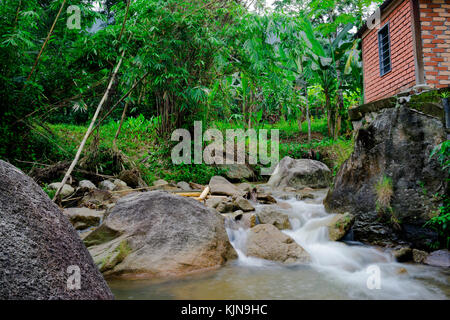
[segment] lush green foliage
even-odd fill
[[[151,160],[154,154],[167,158],[167,139],[173,128],[183,127],[192,130],[193,120],[203,120],[203,127],[281,129],[281,155],[316,158],[326,161],[335,169],[347,156],[352,144],[351,140],[337,139],[341,134],[350,137],[351,125],[346,119],[346,109],[360,101],[362,93],[360,58],[350,28],[361,25],[371,1],[362,0],[332,1],[277,1],[273,10],[264,7],[259,1],[254,12],[247,9],[245,1],[105,0],[105,12],[95,11],[92,1],[34,0],[26,1],[2,0],[0,8],[1,53],[0,94],[4,107],[0,112],[0,156],[16,164],[18,160],[50,163],[73,158],[78,144],[104,93],[115,67],[121,62],[117,76],[98,120],[80,162],[86,169],[112,174],[124,167],[138,166],[150,180],[155,176],[177,179],[170,172],[183,176],[183,171],[189,171],[201,179],[218,172],[205,167],[191,168],[185,166],[164,171],[171,166],[166,163],[156,171],[161,159]],[[77,5],[81,11],[81,30],[68,28],[68,5]],[[123,152],[122,162],[116,162],[118,149]],[[150,165],[144,166],[140,161],[145,158]],[[122,111],[125,121],[120,125]],[[335,148],[333,156],[327,152]]]
[[[425,226],[428,226],[435,230],[438,234],[438,242],[431,245],[435,248],[444,247],[450,250],[450,199],[447,193],[442,195],[438,195],[442,200],[442,205],[439,207],[438,214],[426,222]],[[435,147],[430,156],[430,158],[437,157],[437,159],[441,165],[443,170],[447,176],[447,184],[449,180],[450,168],[450,141],[447,140],[442,143],[436,147]]]

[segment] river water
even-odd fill
[[[230,262],[220,269],[173,280],[111,280],[107,282],[117,299],[302,299],[450,299],[450,270],[446,269],[414,264],[397,263],[390,253],[384,251],[380,248],[370,247],[354,242],[336,242],[328,240],[327,223],[333,216],[325,212],[323,203],[326,190],[315,191],[316,199],[303,201],[291,200],[277,200],[289,203],[292,208],[286,211],[290,218],[292,229],[282,231],[290,236],[310,254],[312,262],[306,265],[285,265],[245,256],[246,231],[242,229],[226,228],[231,242],[238,254],[238,259]]]

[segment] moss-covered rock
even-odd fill
[[[354,216],[348,213],[344,213],[346,214],[336,214],[333,218],[328,225],[329,237],[330,241],[336,241],[340,240],[345,236],[352,226],[354,222],[355,218]]]

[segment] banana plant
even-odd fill
[[[330,39],[326,45],[318,39],[308,18],[302,18],[303,24],[303,31],[301,34],[307,46],[306,54],[312,63],[312,69],[316,79],[322,87],[326,98],[326,106],[328,113],[328,129],[330,137],[336,139],[339,132],[340,122],[338,114],[344,107],[342,90],[344,85],[341,68],[341,62],[348,51],[356,46],[355,41],[347,41],[349,31],[353,28],[353,24],[349,23],[338,33],[334,39]],[[348,56],[346,65],[347,69],[352,66],[352,62],[355,58],[354,54],[355,50],[352,50]],[[331,96],[337,94],[338,108],[331,102]]]

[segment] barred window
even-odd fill
[[[386,24],[378,33],[379,60],[380,66],[380,76],[382,76],[391,71],[391,62],[390,41],[389,28],[389,24]]]

